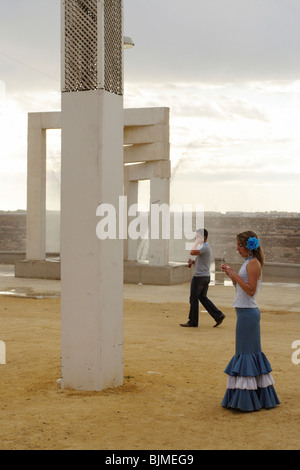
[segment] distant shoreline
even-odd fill
[[[210,217],[210,216],[217,217],[215,216],[226,217],[264,217],[277,218],[291,217],[300,218],[300,212],[274,211],[258,211],[254,212],[232,211],[221,212],[217,211],[205,211],[203,215]],[[0,210],[1,215],[27,215],[27,210],[19,209],[17,210]],[[60,210],[47,210],[47,212],[52,213],[60,213]]]

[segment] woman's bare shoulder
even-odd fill
[[[259,273],[260,276],[262,269],[262,268],[261,264],[258,259],[254,257],[249,262],[247,266],[247,270],[255,271]]]

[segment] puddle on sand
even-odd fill
[[[30,288],[9,288],[6,290],[0,291],[0,295],[15,297],[30,298],[38,299],[49,298],[56,298],[60,297],[60,295],[56,293],[43,293],[45,294],[36,293]]]

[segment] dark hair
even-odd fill
[[[203,237],[207,239],[208,237],[208,231],[205,229],[197,229],[196,232],[199,233],[203,234]]]
[[[245,231],[237,235],[237,239],[243,246],[243,247],[247,248],[247,242],[249,238],[254,237],[258,239],[258,237],[255,232],[251,231]],[[265,259],[262,247],[261,246],[257,248],[258,249],[252,251],[253,256],[258,259],[258,260],[261,264],[262,268],[263,267],[265,260]]]

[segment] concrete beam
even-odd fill
[[[44,112],[39,114],[41,114],[41,124],[43,129],[61,129],[61,112]]]
[[[143,126],[124,126],[124,144],[143,144],[157,142],[169,142],[169,125],[165,124],[155,124],[157,125]]]
[[[147,162],[135,165],[130,165],[126,166],[128,180],[131,181],[147,180],[153,178],[171,178],[171,163],[168,159],[163,161]]]
[[[162,123],[169,123],[169,112],[170,112],[169,108],[158,107],[156,108],[136,108],[124,109],[124,126],[147,126]]]
[[[140,144],[124,147],[124,163],[131,163],[148,161],[165,160],[169,160],[170,146],[168,142],[154,142],[156,143],[144,144]]]

